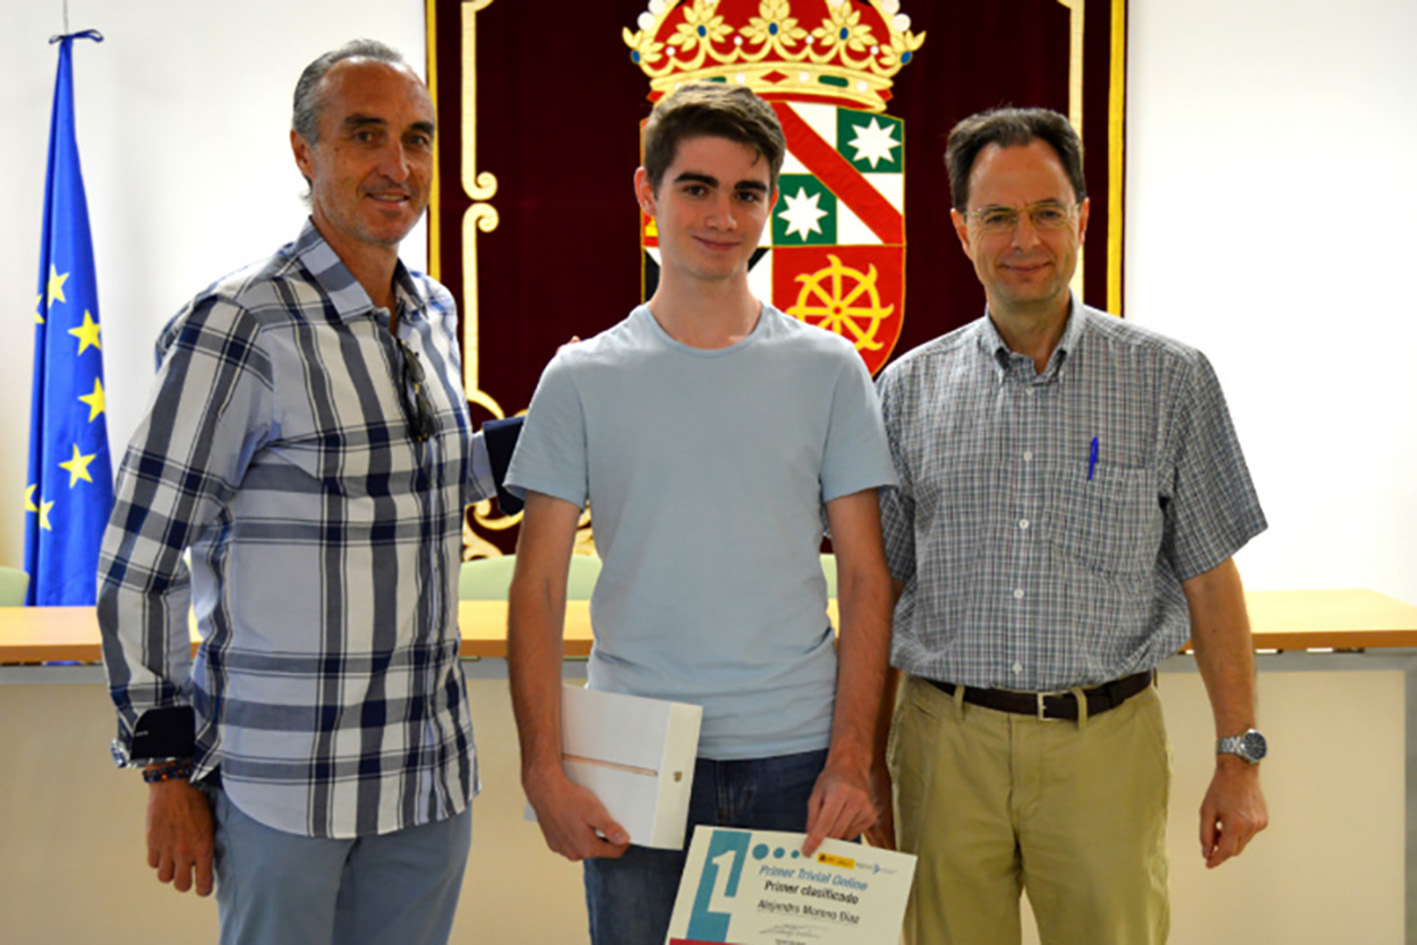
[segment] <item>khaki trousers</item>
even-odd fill
[[[1080,721],[1045,721],[967,704],[919,678],[906,676],[893,722],[887,756],[894,781],[899,848],[920,857],[906,918],[906,941],[912,945],[1013,945],[1021,940],[1020,892],[1027,889],[1043,945],[1162,945],[1169,931],[1165,831],[1171,763],[1159,698],[1153,686],[1108,712]]]

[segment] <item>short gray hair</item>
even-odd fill
[[[401,55],[390,46],[372,39],[356,39],[323,54],[305,68],[296,85],[293,100],[292,129],[310,144],[318,143],[319,132],[319,116],[323,103],[317,91],[320,81],[337,62],[352,58],[362,58],[407,68],[407,64]]]

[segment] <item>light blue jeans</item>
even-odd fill
[[[471,808],[451,819],[381,835],[344,840],[321,839],[286,833],[262,825],[237,809],[220,789],[209,789],[215,822],[217,899],[223,945],[445,945],[449,937],[471,842]]]
[[[826,749],[801,754],[736,761],[697,760],[691,794],[686,844],[696,825],[799,832],[805,829],[808,800],[827,757]],[[590,933],[593,945],[663,945],[686,858],[686,851],[669,851],[633,846],[619,859],[588,859],[583,863]]]

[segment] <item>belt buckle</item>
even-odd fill
[[[1036,716],[1039,721],[1048,722],[1061,721],[1061,719],[1053,717],[1049,717],[1046,713],[1046,698],[1050,696],[1060,695],[1063,693],[1051,692],[1036,692]]]

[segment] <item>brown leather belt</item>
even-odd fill
[[[1041,720],[1076,720],[1079,716],[1077,699],[1072,692],[1021,692],[988,688],[965,687],[963,701],[974,705],[1011,713],[1033,716]],[[1120,705],[1152,684],[1155,671],[1149,670],[1081,691],[1087,701],[1088,716],[1094,716]],[[951,683],[925,679],[948,695],[953,696],[957,687]]]

